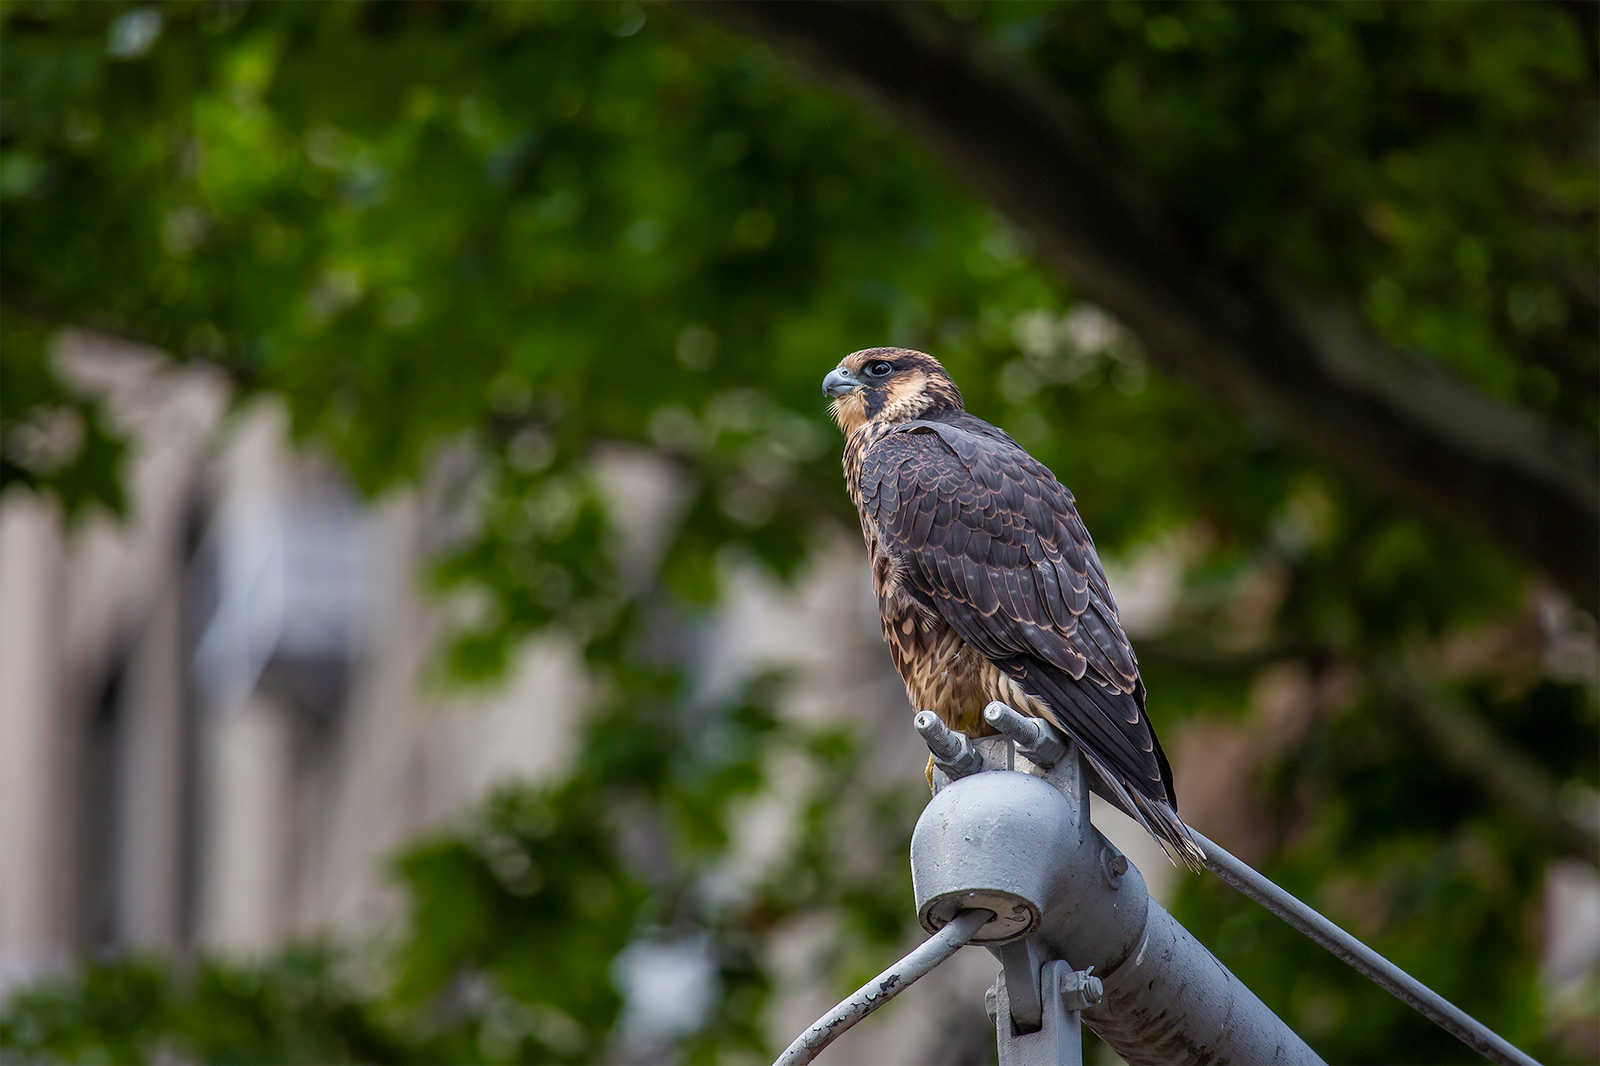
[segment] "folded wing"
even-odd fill
[[[1170,770],[1144,712],[1144,693],[1132,647],[1122,631],[1105,575],[1069,491],[1041,464],[1003,433],[971,416],[951,422],[910,422],[885,435],[863,455],[860,486],[863,506],[886,548],[907,561],[904,580],[936,609],[967,644],[997,664],[1055,712],[1056,724],[1075,737],[1099,765],[1100,775],[1117,777],[1142,809],[1150,800],[1176,810]]]

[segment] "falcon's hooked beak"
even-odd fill
[[[849,370],[843,367],[838,367],[827,374],[822,385],[822,390],[825,395],[834,398],[844,397],[862,385]]]

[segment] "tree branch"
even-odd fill
[[[1500,806],[1516,815],[1564,852],[1580,856],[1592,864],[1600,864],[1600,842],[1591,830],[1572,821],[1562,810],[1559,785],[1529,754],[1497,735],[1483,717],[1446,693],[1413,677],[1380,670],[1377,681],[1387,698],[1410,711],[1410,720],[1447,764],[1469,779]]]
[[[733,29],[758,37],[887,113],[1035,240],[1046,265],[1136,331],[1154,363],[1235,409],[1268,419],[1287,438],[1392,496],[1473,529],[1552,577],[1586,608],[1600,614],[1600,487],[1593,443],[1534,414],[1493,400],[1440,369],[1418,363],[1384,347],[1347,311],[1239,275],[1237,265],[1206,257],[1177,236],[1128,172],[1111,166],[1089,140],[1069,101],[1012,57],[1002,57],[941,12],[921,5],[864,3],[767,3],[738,0],[693,6]]]

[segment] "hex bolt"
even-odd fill
[[[988,704],[984,712],[984,718],[993,727],[1013,740],[1019,752],[1047,772],[1066,756],[1066,746],[1046,725],[1037,719],[1026,717],[999,700]]]
[[[929,748],[935,761],[951,780],[968,776],[983,769],[982,758],[965,735],[950,730],[933,712],[924,710],[917,713],[914,719],[914,726]]]
[[[1092,966],[1089,970],[1075,971],[1069,975],[1064,975],[1061,985],[1061,994],[1064,1007],[1070,1011],[1080,1011],[1096,1005],[1102,1001],[1104,993],[1102,981],[1091,974]]]
[[[1101,852],[1101,864],[1103,876],[1107,885],[1114,891],[1120,889],[1123,878],[1129,868],[1129,862],[1126,856],[1108,846],[1103,848]]]

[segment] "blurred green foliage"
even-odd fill
[[[176,971],[168,959],[130,959],[88,964],[72,981],[48,984],[16,994],[0,1021],[0,1062],[60,1061],[115,1063],[170,1061],[174,1055],[210,1063],[369,1062],[422,1062],[459,1061],[458,1048],[450,1042],[403,1034],[378,1014],[371,1001],[352,992],[329,951],[313,948],[293,948],[260,965],[206,961],[189,972]]]
[[[1233,258],[1357,300],[1380,334],[1413,357],[1442,361],[1483,390],[1596,431],[1600,357],[1593,325],[1600,311],[1592,272],[1597,246],[1595,18],[1583,5],[1288,3],[1261,10],[1227,2],[1175,5],[1114,3],[1093,17],[1075,5],[994,5],[982,10],[986,21],[1086,105],[1104,138],[1139,167],[1191,238]]]
[[[568,781],[497,795],[461,832],[416,846],[396,867],[413,909],[391,973],[347,975],[332,955],[293,952],[263,965],[108,963],[12,1001],[0,1023],[7,1058],[148,1061],[170,1046],[202,1061],[592,1061],[608,1048],[621,1004],[608,967],[633,938],[707,934],[720,967],[722,998],[710,1022],[678,1050],[693,1061],[764,1054],[765,937],[797,913],[832,913],[857,937],[839,957],[840,990],[877,969],[912,926],[903,854],[921,783],[873,781],[853,739],[780,726],[770,684],[720,701],[699,694],[682,640],[713,605],[729,550],[791,574],[820,522],[853,525],[817,383],[843,352],[885,342],[924,348],[947,362],[974,412],[1005,427],[1070,485],[1107,556],[1180,534],[1184,592],[1168,633],[1141,645],[1153,716],[1167,737],[1187,718],[1253,725],[1250,693],[1264,666],[1290,666],[1341,692],[1264,757],[1248,790],[1272,831],[1264,870],[1521,1045],[1558,1060],[1573,1053],[1543,1039],[1536,916],[1544,866],[1561,848],[1415,730],[1380,679],[1411,663],[1561,783],[1597,784],[1595,691],[1507,664],[1444,670],[1438,650],[1464,634],[1524,624],[1530,583],[1505,557],[1283,447],[1272,433],[1148,372],[1136,346],[1030,261],[1027,242],[890,129],[829,92],[797,83],[775,58],[670,8],[624,4],[7,3],[0,47],[0,167],[4,479],[56,491],[71,508],[119,500],[117,443],[93,407],[49,374],[50,331],[84,324],[223,366],[238,390],[287,396],[298,435],[330,443],[366,492],[418,478],[448,441],[472,452],[474,530],[439,562],[440,586],[483,591],[493,606],[453,641],[458,676],[492,677],[524,636],[553,625],[574,634],[604,689]],[[1191,241],[1347,300],[1402,351],[1447,364],[1478,387],[1592,433],[1597,428],[1595,67],[1592,14],[1555,4],[1116,4],[949,5],[1072,93],[1111,151],[1157,194]],[[1175,912],[1330,1061],[1453,1061],[1460,1047],[1209,877],[1189,879]],[[679,465],[691,491],[655,581],[622,579],[592,463],[597,445],[643,445]],[[732,900],[715,890],[732,812],[769,785],[771,761],[786,751],[809,759],[816,780],[789,866]]]

